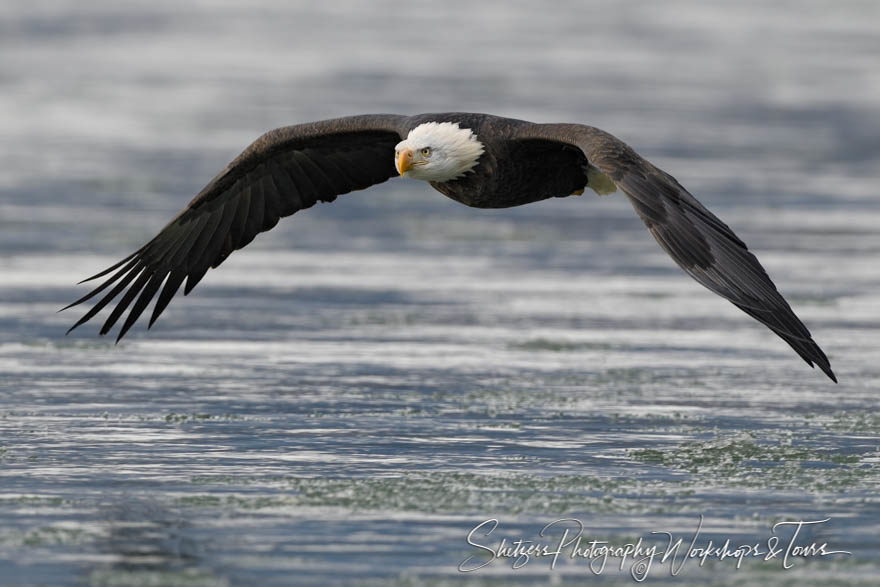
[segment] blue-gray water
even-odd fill
[[[583,560],[533,560],[516,571],[506,559],[464,576],[457,567],[470,556],[486,554],[465,542],[469,530],[492,517],[501,525],[483,544],[537,537],[542,526],[560,518],[578,518],[590,538],[620,545],[663,530],[689,541],[704,516],[698,543],[766,544],[776,521],[826,520],[801,536],[853,554],[799,559],[786,571],[779,560],[691,562],[673,578],[669,564],[655,563],[648,582],[873,584],[880,569],[880,418],[876,409],[880,383],[880,199],[880,6],[875,2],[557,2],[546,4],[441,2],[213,3],[174,0],[137,3],[10,1],[0,12],[0,585],[112,585],[465,584],[633,582],[615,559],[596,577]],[[79,311],[55,312],[88,290],[75,284],[143,244],[250,140],[271,127],[360,112],[410,112],[480,110],[532,120],[585,122],[615,133],[681,181],[750,245],[830,358],[840,385],[809,368],[775,335],[683,275],[658,247],[622,196],[557,199],[512,210],[482,211],[462,207],[418,182],[399,179],[293,216],[212,271],[190,297],[175,300],[149,334],[141,325],[116,347],[90,323],[65,338]]]

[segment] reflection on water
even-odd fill
[[[159,1],[136,7],[111,3],[12,3],[0,18],[0,245],[3,251],[0,293],[0,576],[10,584],[191,585],[471,582],[478,584],[631,580],[615,567],[596,578],[574,561],[552,570],[541,561],[514,572],[505,560],[462,578],[456,567],[472,553],[464,538],[482,520],[497,517],[504,536],[536,538],[542,526],[560,517],[580,518],[595,539],[622,542],[663,530],[689,537],[703,514],[705,539],[765,540],[780,519],[832,519],[807,536],[854,555],[801,561],[790,571],[770,563],[690,565],[677,579],[694,584],[781,581],[871,583],[878,567],[877,387],[878,314],[877,77],[873,76],[878,8],[873,3],[715,4],[676,2],[557,3],[548,11],[497,3],[449,2],[407,10],[388,2],[219,5]],[[680,274],[621,198],[567,198],[509,210],[468,210],[414,182],[399,180],[298,214],[232,257],[188,298],[176,300],[149,334],[136,326],[121,345],[98,337],[89,325],[64,338],[76,315],[55,312],[85,291],[74,284],[142,244],[251,139],[273,126],[358,112],[475,110],[543,121],[581,121],[611,130],[680,180],[748,242],[831,358],[842,384],[832,387],[768,331]]]

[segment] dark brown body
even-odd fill
[[[452,199],[468,206],[478,208],[500,208],[513,207],[554,197],[565,197],[587,186],[587,176],[583,170],[587,164],[586,158],[579,149],[562,145],[558,142],[539,139],[516,140],[517,131],[532,123],[484,114],[462,113],[437,113],[421,115],[411,118],[410,130],[425,122],[457,122],[460,127],[472,130],[486,149],[475,168],[461,178],[445,183],[430,182],[435,189]]]

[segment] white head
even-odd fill
[[[445,182],[461,177],[475,166],[484,149],[483,145],[471,130],[460,128],[458,123],[442,122],[429,122],[420,125],[411,130],[406,138],[395,147],[395,164],[400,175],[426,181]]]

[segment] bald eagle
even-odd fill
[[[624,142],[597,128],[576,124],[542,124],[475,113],[445,113],[408,116],[386,114],[353,116],[279,128],[262,135],[220,172],[199,194],[150,241],[118,263],[84,281],[106,277],[97,288],[66,307],[75,306],[111,288],[68,332],[89,320],[124,291],[100,331],[104,336],[131,306],[116,339],[118,343],[158,293],[148,328],[153,324],[186,279],[184,295],[189,293],[209,269],[217,267],[234,251],[248,245],[258,233],[272,229],[281,218],[352,191],[364,189],[398,175],[428,181],[433,188],[459,203],[478,208],[507,208],[550,198],[582,194],[586,187],[601,195],[622,189],[657,242],[688,275],[773,330],[811,366],[816,365],[836,383],[828,359],[745,244],[671,176],[645,160]]]

